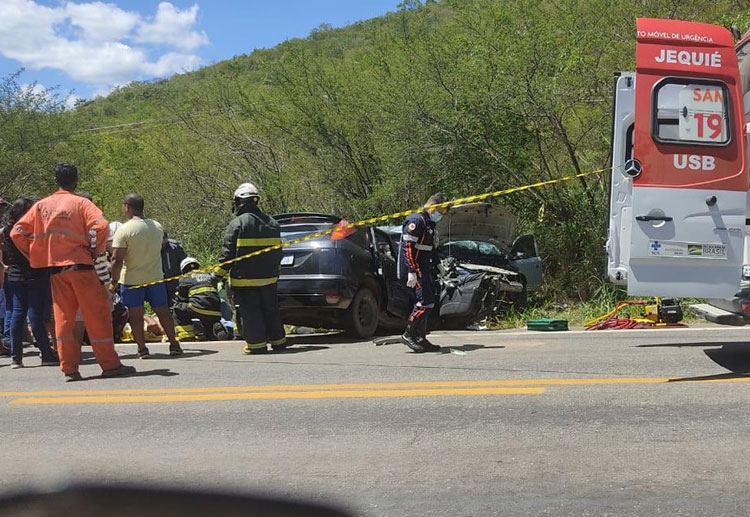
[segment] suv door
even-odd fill
[[[411,308],[412,303],[410,290],[398,280],[398,259],[397,250],[388,234],[376,228],[371,228],[371,239],[375,244],[373,251],[375,255],[375,261],[378,272],[385,285],[387,295],[386,306],[386,310],[393,315],[399,317],[403,317],[407,314]]]
[[[543,281],[542,264],[538,252],[537,244],[534,236],[530,234],[526,234],[520,236],[515,240],[510,253],[509,260],[512,265],[516,267],[521,274],[526,278],[526,287],[528,291],[532,291],[541,287]]]
[[[731,34],[724,28],[707,24],[672,20],[637,19],[634,157],[624,169],[633,179],[633,206],[629,264],[628,293],[634,295],[689,297],[731,297],[739,287],[742,262],[748,180],[743,135],[744,119],[738,63]]]

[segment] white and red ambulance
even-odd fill
[[[708,298],[709,303],[691,306],[692,311],[714,322],[733,324],[750,323],[750,207],[748,203],[748,130],[745,122],[750,118],[750,37],[736,44],[733,35],[725,28],[703,23],[643,18],[637,20],[636,71],[616,75],[613,113],[612,174],[607,248],[609,280],[627,287],[629,295]]]

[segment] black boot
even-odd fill
[[[443,349],[441,347],[432,343],[424,336],[419,336],[419,344],[421,345],[425,352],[439,352]]]
[[[416,353],[423,353],[426,351],[420,342],[420,337],[417,335],[415,330],[411,323],[409,323],[404,333],[401,337],[401,341],[412,350]]]
[[[419,326],[419,335],[418,340],[425,352],[441,352],[441,347],[430,342],[426,337],[427,333],[427,317],[424,317],[421,322]]]

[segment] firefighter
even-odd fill
[[[251,183],[243,183],[236,189],[233,200],[236,217],[229,223],[225,234],[221,262],[245,255],[272,246],[279,246],[275,250],[242,260],[217,269],[217,274],[221,277],[229,276],[229,281],[243,338],[246,342],[243,352],[249,356],[268,352],[267,346],[269,342],[273,350],[281,350],[288,346],[277,300],[277,285],[282,254],[281,249],[280,227],[274,219],[262,212],[258,205],[260,194],[257,188]]]
[[[81,353],[80,344],[74,337],[76,314],[80,308],[96,359],[103,371],[102,377],[129,375],[135,372],[135,367],[122,365],[115,351],[112,333],[112,318],[106,289],[99,279],[94,269],[94,258],[104,253],[110,228],[101,211],[90,201],[74,194],[78,180],[78,169],[72,164],[57,164],[55,168],[55,178],[60,190],[35,204],[12,228],[11,237],[18,250],[30,260],[30,266],[34,268],[47,268],[50,273],[54,312],[55,331],[61,368],[67,381],[81,380],[79,365]]]
[[[446,206],[434,207],[448,201],[446,194],[439,193],[430,197],[421,213],[408,216],[403,224],[399,255],[399,279],[406,282],[407,287],[415,290],[416,302],[408,319],[407,327],[401,339],[404,344],[417,353],[441,351],[440,347],[429,342],[426,337],[428,317],[436,302],[435,281],[433,277],[433,267],[436,224],[448,210]]]
[[[178,340],[195,338],[196,334],[192,319],[200,319],[206,338],[213,338],[216,334],[215,325],[221,325],[221,301],[215,283],[214,276],[208,273],[192,272],[200,268],[198,260],[192,257],[188,257],[180,262],[180,270],[183,275],[188,275],[180,279],[175,295],[175,302],[173,310]]]

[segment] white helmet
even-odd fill
[[[199,267],[200,267],[198,260],[192,257],[187,257],[181,261],[180,268],[181,272],[185,273],[185,270],[188,266],[193,264]]]
[[[253,197],[260,197],[259,191],[255,185],[251,183],[243,183],[235,190],[234,195],[234,199],[247,199]]]

